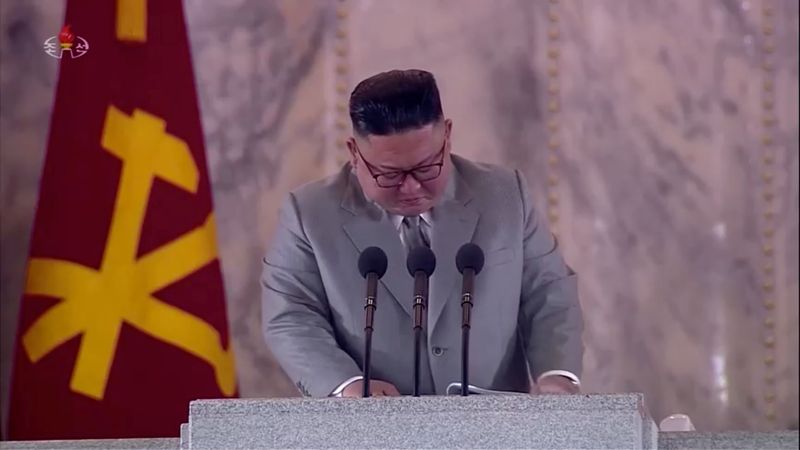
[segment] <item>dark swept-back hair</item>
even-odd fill
[[[355,88],[350,96],[349,111],[355,134],[362,136],[395,134],[422,127],[440,120],[443,116],[439,93],[434,76],[429,72],[421,70],[393,70],[375,75],[360,82]]]

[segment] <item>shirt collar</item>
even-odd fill
[[[399,231],[401,226],[402,226],[402,222],[405,216],[393,214],[386,212],[394,225],[395,229]],[[432,222],[431,211],[426,211],[419,215],[422,221],[428,226],[432,226]]]

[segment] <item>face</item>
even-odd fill
[[[416,129],[401,133],[384,136],[370,135],[366,137],[349,138],[348,143],[352,166],[365,195],[390,213],[407,216],[417,215],[429,210],[438,203],[444,192],[451,173],[450,148],[450,134],[453,123],[448,119]],[[441,166],[441,172],[435,176]]]

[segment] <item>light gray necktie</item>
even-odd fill
[[[409,252],[413,249],[421,246],[428,247],[430,246],[429,241],[422,229],[419,216],[407,216],[409,217],[404,217],[401,230],[406,248]]]

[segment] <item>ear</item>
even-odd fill
[[[447,141],[448,152],[450,151],[451,145],[452,120],[448,118],[449,119],[445,119],[444,123],[445,129],[445,137]]]
[[[359,159],[356,145],[354,137],[350,136],[346,141],[346,145],[350,155],[351,168],[355,172],[358,166]]]

